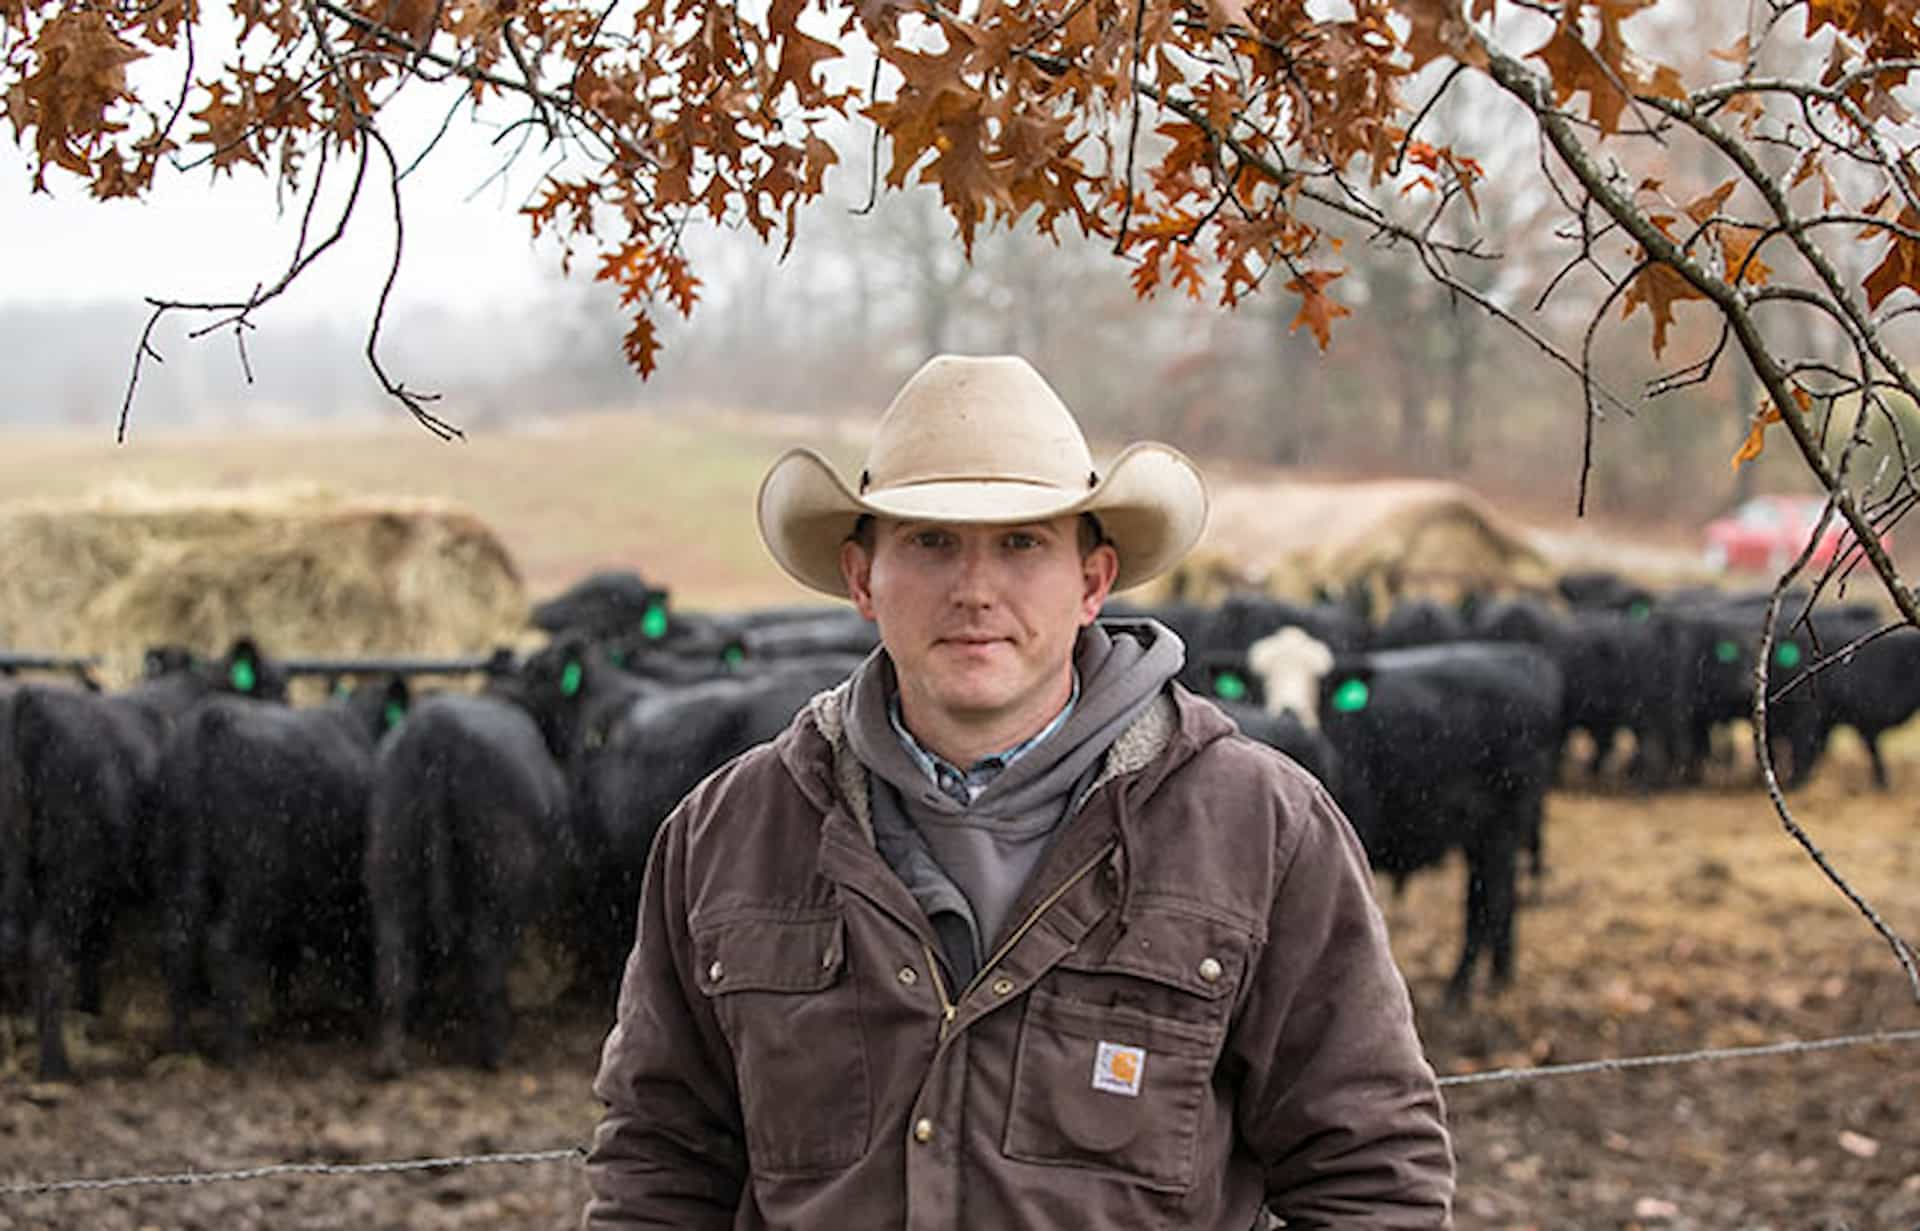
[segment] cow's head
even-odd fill
[[[242,635],[234,640],[217,669],[218,688],[251,698],[283,702],[287,699],[288,683],[286,673],[264,655],[256,642],[249,636]]]
[[[1252,644],[1247,653],[1248,666],[1262,681],[1265,709],[1271,714],[1291,713],[1311,731],[1319,728],[1319,700],[1321,680],[1333,666],[1334,656],[1325,644],[1298,627],[1288,626]]]

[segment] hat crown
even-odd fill
[[[1096,481],[1089,447],[1071,412],[1040,374],[1022,358],[939,356],[926,363],[899,392],[879,422],[860,481],[862,494],[923,483],[958,480],[1011,482],[1085,491]]]

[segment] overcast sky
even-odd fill
[[[0,142],[0,303],[138,301],[148,295],[186,299],[243,297],[256,282],[277,280],[291,257],[299,219],[296,202],[281,215],[265,177],[248,169],[211,181],[207,171],[163,173],[152,196],[143,202],[95,202],[78,181],[56,169],[47,174],[51,195],[32,193],[28,158],[13,142]],[[532,244],[526,220],[515,212],[543,165],[536,155],[525,158],[513,177],[483,188],[493,165],[483,132],[457,122],[448,142],[406,182],[406,255],[395,293],[397,304],[469,306],[526,294],[559,277],[557,248]],[[301,278],[279,309],[289,315],[361,320],[376,299],[391,257],[390,205],[384,175],[370,174],[349,236]],[[388,126],[404,160],[423,138],[396,117]],[[329,174],[343,190],[348,177],[343,166]]]

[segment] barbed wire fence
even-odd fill
[[[0,1200],[142,1187],[183,1186],[246,1182],[289,1177],[357,1178],[494,1166],[532,1166],[584,1162],[588,1152],[584,1145],[553,1148],[360,1163],[290,1162],[234,1169],[99,1177],[76,1177],[0,1184]],[[1442,1075],[1437,1082],[1443,1088],[1468,1088],[1723,1063],[1814,1054],[1867,1046],[1920,1043],[1920,1027],[1735,1047],[1716,1048]]]

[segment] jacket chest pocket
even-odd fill
[[[752,1170],[764,1174],[809,1174],[839,1170],[858,1160],[865,1152],[871,1123],[866,1051],[855,988],[847,978],[843,922],[838,915],[800,920],[739,919],[692,929],[699,981],[732,1048]]]
[[[1214,1073],[1249,942],[1244,936],[1203,920],[1154,915],[1137,920],[1106,954],[1093,959],[1066,958],[1030,992],[1020,1032],[1003,1150],[1015,1160],[1105,1171],[1152,1189],[1182,1193],[1192,1186],[1201,1125],[1215,1103]]]

